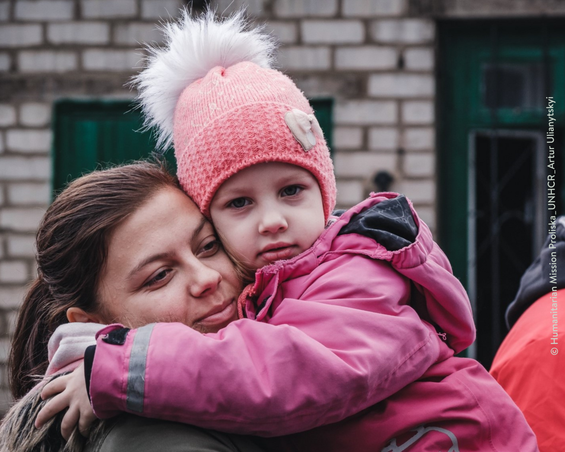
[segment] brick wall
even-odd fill
[[[334,97],[334,145],[339,207],[349,207],[375,188],[371,178],[379,171],[386,170],[394,176],[393,190],[403,192],[413,200],[421,216],[434,229],[436,205],[435,163],[435,17],[521,16],[565,11],[561,0],[536,0],[531,2],[470,0],[213,0],[219,11],[229,12],[245,4],[249,15],[265,25],[282,42],[278,58],[280,68],[291,75],[308,97]],[[137,43],[162,40],[155,26],[159,19],[176,14],[182,0],[0,0],[0,414],[9,402],[5,364],[15,317],[27,283],[34,275],[34,231],[50,199],[51,157],[51,113],[54,101],[63,98],[93,98],[134,97],[123,85],[139,68],[142,54]]]

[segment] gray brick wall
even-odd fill
[[[334,148],[339,207],[347,207],[358,202],[373,189],[372,178],[378,171],[387,170],[396,178],[391,189],[403,192],[413,200],[421,216],[434,228],[436,203],[435,102],[435,17],[530,16],[565,12],[564,2],[560,0],[537,0],[529,2],[478,0],[433,1],[407,0],[212,0],[214,6],[227,13],[245,5],[248,13],[281,41],[278,59],[281,69],[293,77],[301,89],[310,97],[331,97],[335,100],[334,121]],[[51,159],[51,130],[53,103],[61,98],[121,98],[134,96],[124,85],[139,68],[143,52],[138,49],[141,42],[160,42],[162,37],[156,26],[157,21],[176,15],[183,0],[0,0],[0,188],[0,415],[6,408],[9,400],[5,362],[18,308],[29,280],[34,276],[34,235],[36,226],[50,199]]]

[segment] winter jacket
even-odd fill
[[[266,452],[253,443],[250,438],[232,434],[228,434],[174,422],[146,418],[124,413],[115,422],[111,430],[107,431],[105,435],[97,441],[89,441],[84,452]]]
[[[74,432],[67,443],[61,435],[61,422],[64,412],[59,414],[40,429],[35,429],[34,422],[40,410],[47,402],[40,399],[40,391],[35,388],[13,405],[0,424],[0,452],[174,452],[263,452],[260,447],[252,443],[250,438],[222,433],[173,422],[144,418],[126,413],[112,419],[95,421],[90,430],[89,438],[85,439],[78,431]]]
[[[95,413],[103,419],[125,410],[149,417],[175,420],[204,427],[268,437],[291,434],[334,423],[339,423],[293,437],[288,445],[280,438],[270,440],[270,448],[313,450],[406,450],[396,445],[418,441],[417,450],[425,450],[420,444],[439,444],[437,436],[458,442],[462,450],[536,451],[535,439],[517,407],[477,362],[452,357],[472,343],[475,332],[469,300],[426,225],[420,221],[406,199],[393,193],[376,194],[345,213],[326,230],[310,249],[292,259],[277,262],[258,271],[253,289],[246,292],[245,306],[249,318],[236,321],[217,333],[202,335],[180,324],[154,324],[130,331],[117,324],[100,331],[91,361],[90,395]],[[315,444],[302,439],[312,435]]]
[[[565,277],[560,269],[565,268],[565,217],[559,217],[555,226],[554,237],[549,236],[541,251],[540,255],[524,273],[516,298],[507,311],[507,320],[512,326],[508,334],[496,354],[490,372],[521,409],[537,437],[539,446],[541,452],[562,450],[565,443],[565,408],[563,404],[565,397],[565,386],[562,376],[565,371],[565,350],[561,344],[565,343]],[[552,263],[557,270],[552,272]]]

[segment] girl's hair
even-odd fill
[[[19,399],[36,384],[36,377],[44,374],[48,366],[47,343],[57,326],[67,322],[66,312],[69,307],[77,307],[91,313],[98,312],[97,297],[99,278],[107,256],[109,237],[116,227],[160,190],[166,187],[179,188],[176,178],[169,173],[163,163],[153,162],[138,162],[131,164],[93,172],[70,183],[57,197],[46,212],[40,224],[36,238],[38,275],[25,297],[19,314],[9,359],[10,385],[13,396]]]

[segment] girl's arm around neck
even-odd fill
[[[147,417],[172,420],[224,431],[267,436],[275,436],[298,432],[341,420],[384,399],[421,376],[438,357],[440,346],[435,330],[423,321],[407,303],[411,285],[387,264],[352,255],[345,255],[331,261],[333,265],[311,281],[307,299],[288,298],[281,303],[267,323],[244,319],[234,322],[216,334],[203,335],[181,324],[157,324],[130,331],[123,345],[108,343],[99,336],[93,363],[90,390],[94,410],[101,419],[125,410]]]

